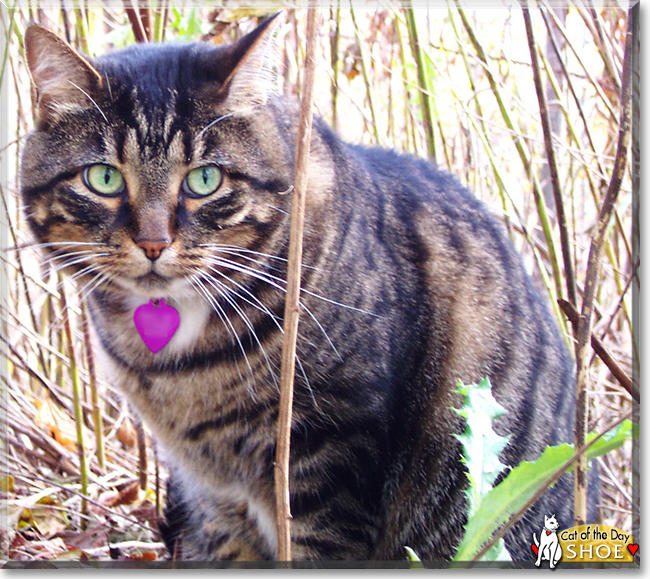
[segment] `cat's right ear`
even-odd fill
[[[33,24],[27,27],[24,37],[27,63],[37,94],[38,120],[51,118],[61,113],[88,108],[93,105],[92,94],[96,92],[102,83],[101,76],[86,59],[81,56],[66,42],[50,31],[40,26]]]
[[[274,91],[276,73],[273,69],[277,55],[277,49],[273,40],[273,36],[280,11],[262,22],[259,26],[235,43],[222,48],[214,54],[216,58],[214,63],[208,63],[220,85],[214,98],[225,101],[226,106],[234,110],[252,105],[265,104],[268,94]]]

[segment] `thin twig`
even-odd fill
[[[140,522],[135,519],[125,515],[116,510],[112,510],[99,502],[92,499],[87,495],[68,486],[61,484],[49,479],[26,473],[13,473],[13,477],[21,478],[28,481],[36,480],[70,493],[80,497],[84,501],[104,511],[109,515],[115,517],[119,517],[124,520],[145,530],[150,531],[150,527]]]
[[[332,73],[331,90],[332,112],[332,126],[336,132],[338,129],[338,111],[337,107],[339,87],[338,75],[339,69],[338,65],[339,55],[340,23],[340,0],[338,0],[336,9],[330,8],[330,26],[333,27],[330,31],[330,64]]]
[[[433,116],[431,108],[431,101],[428,93],[427,74],[425,68],[422,49],[418,33],[414,8],[411,6],[404,9],[410,46],[416,65],[418,80],[419,93],[422,107],[422,120],[424,127],[428,156],[431,161],[436,162],[436,155],[435,140],[433,124]]]
[[[299,305],[303,231],[312,121],[313,86],[314,82],[318,13],[316,2],[312,1],[308,12],[305,63],[301,106],[296,147],[295,181],[292,196],[291,221],[287,277],[287,289],[284,318],[284,338],[282,354],[280,403],[278,421],[278,432],[275,465],[276,520],[278,535],[278,560],[283,561],[291,561],[291,545],[289,468],[291,424],[297,333],[300,309]]]
[[[36,319],[36,315],[27,282],[27,276],[24,268],[20,251],[16,251],[16,258],[26,300],[31,321],[35,332],[39,334],[39,325]],[[0,196],[2,199],[4,210],[14,247],[18,245],[15,229],[13,225],[3,187],[0,182]],[[47,368],[44,355],[40,347],[37,350],[38,359],[42,369]]]
[[[138,8],[143,30],[146,37],[149,42],[153,40],[153,30],[151,20],[151,8],[147,0],[140,0],[139,3],[139,8]]]
[[[76,438],[79,461],[79,469],[81,489],[81,494],[88,495],[88,470],[86,457],[83,427],[83,412],[80,391],[80,384],[75,351],[75,343],[72,338],[72,334],[69,316],[65,315],[63,319],[64,330],[68,348],[68,356],[70,363],[70,374],[73,399],[74,416],[76,431]],[[67,309],[67,301],[65,288],[61,287],[61,306],[63,312]],[[82,513],[87,514],[87,502],[82,497],[81,508]],[[84,521],[82,520],[82,529],[84,525]]]
[[[369,66],[365,47],[366,43],[362,38],[354,10],[351,4],[350,13],[355,32],[355,36],[359,50],[361,64],[362,74],[366,88],[366,92],[372,120],[371,125],[375,136],[376,144],[380,145],[382,140],[380,136],[376,110],[376,106],[368,70]]]
[[[619,129],[616,156],[608,189],[600,211],[598,222],[592,237],[589,253],[584,293],[577,334],[576,358],[577,364],[576,394],[577,398],[576,417],[575,444],[577,448],[584,445],[587,432],[587,387],[589,375],[590,350],[589,346],[593,322],[593,306],[598,283],[605,237],[609,223],[614,211],[627,163],[627,158],[631,135],[631,123],[632,105],[631,96],[632,52],[635,48],[634,40],[638,32],[638,21],[639,5],[637,4],[629,10],[621,88]],[[586,493],[587,487],[587,470],[586,457],[581,457],[576,466],[574,519],[576,526],[586,523],[587,505]]]
[[[557,222],[560,232],[561,249],[565,271],[565,278],[569,300],[573,304],[577,304],[576,286],[567,222],[565,213],[559,174],[553,141],[553,137],[545,94],[542,84],[540,65],[530,13],[527,0],[521,0],[522,8],[522,15],[524,19],[530,54],[535,88],[539,106],[548,166],[550,174],[551,182],[555,204]]]
[[[138,418],[135,422],[137,437],[139,482],[141,490],[147,490],[148,485],[147,452],[146,437],[142,421]]]
[[[89,381],[89,385],[91,393],[92,412],[96,444],[95,452],[100,467],[105,469],[105,458],[103,432],[103,419],[99,403],[94,356],[90,335],[90,330],[87,309],[84,296],[82,296],[80,302],[81,311],[82,329],[85,347]]]
[[[124,8],[130,23],[135,39],[137,43],[148,43],[148,37],[143,25],[143,23],[141,19],[139,10],[135,8],[134,4],[127,0],[123,0]]]
[[[621,385],[632,397],[638,404],[640,401],[640,393],[639,389],[609,353],[600,339],[596,336],[592,334],[591,339],[591,345],[594,351],[608,368],[614,377],[618,380]],[[570,303],[565,300],[558,299],[558,304],[571,322],[575,330],[577,330],[580,317],[576,308]]]

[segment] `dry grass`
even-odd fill
[[[64,558],[163,558],[154,520],[162,502],[157,482],[164,474],[155,457],[154,448],[92,354],[83,306],[73,285],[39,262],[19,207],[15,175],[22,142],[32,120],[30,90],[21,41],[26,22],[35,19],[93,55],[144,37],[227,42],[255,26],[257,14],[249,10],[174,8],[136,12],[95,4],[87,9],[2,8],[3,59],[7,140],[0,152],[6,173],[2,182],[3,258],[2,344],[7,359],[2,400],[5,414],[0,491],[7,507],[1,540],[5,558],[24,560]],[[429,10],[387,7],[368,9],[322,9],[315,95],[317,111],[349,141],[380,144],[431,158],[457,175],[504,219],[510,235],[551,304],[572,294],[567,280],[525,30],[520,8],[460,11],[452,1],[449,7]],[[535,9],[531,13],[551,123],[577,300],[580,309],[590,239],[611,174],[618,131],[620,77],[627,18],[623,8],[592,9],[572,7],[565,13]],[[639,376],[639,356],[633,337],[633,291],[639,291],[637,243],[632,233],[636,215],[631,172],[628,168],[608,235],[596,297],[594,333],[628,376]],[[633,499],[638,500],[638,468],[629,445],[600,459],[602,488],[600,515],[605,523],[636,532],[639,520],[633,519]],[[598,431],[632,408],[631,397],[597,357],[593,357],[589,390],[589,428]],[[279,90],[295,97],[304,53],[305,10],[289,10],[281,18],[277,39],[281,54]],[[573,344],[573,333],[563,314],[555,307],[568,344]],[[548,40],[548,28],[554,31],[555,42]],[[79,395],[75,412],[75,387]]]

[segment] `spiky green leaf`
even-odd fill
[[[413,549],[407,546],[405,548],[407,559],[409,562],[409,569],[423,569],[425,568],[420,559]]]
[[[492,396],[490,380],[485,378],[477,384],[465,385],[459,382],[458,391],[465,397],[462,406],[455,411],[465,419],[465,432],[456,436],[463,446],[464,454],[462,459],[466,466],[469,483],[466,493],[470,518],[475,514],[483,499],[492,489],[498,475],[505,469],[505,465],[499,461],[500,455],[508,441],[508,437],[499,436],[493,429],[493,424],[495,419],[505,414],[505,410]]]
[[[574,454],[573,445],[564,444],[547,448],[538,459],[530,462],[525,461],[516,466],[500,484],[491,490],[482,502],[479,509],[468,522],[464,538],[454,559],[458,561],[468,561],[473,559],[481,548],[498,529],[507,522],[509,518],[520,510]],[[586,451],[588,460],[595,458],[621,446],[626,441],[638,436],[638,426],[627,420],[603,436]],[[588,441],[592,440],[597,434],[591,433],[588,437]]]

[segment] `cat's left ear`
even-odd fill
[[[261,23],[258,27],[235,43],[227,47],[219,55],[220,72],[225,76],[217,96],[224,98],[229,107],[235,109],[250,105],[265,104],[268,94],[274,90],[276,73],[272,67],[277,56],[273,36],[279,13],[277,13]]]
[[[31,25],[26,28],[24,39],[28,68],[37,91],[39,119],[50,118],[58,113],[86,108],[93,106],[92,95],[102,84],[101,76],[86,59],[81,56],[67,43],[49,30],[37,25]]]

